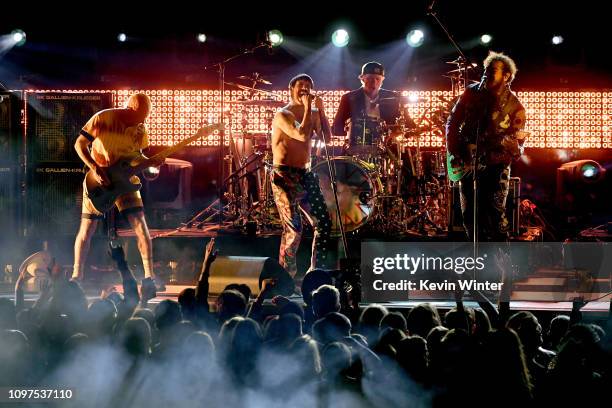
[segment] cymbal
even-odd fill
[[[286,102],[272,99],[262,99],[258,100],[246,100],[232,101],[228,103],[233,104],[248,106],[255,106],[278,107],[286,106]]]
[[[255,139],[267,139],[267,134],[262,132],[255,132],[249,131],[247,132],[238,132],[232,133],[232,137],[235,139],[241,139],[243,138],[248,140]]]
[[[252,92],[264,94],[268,95],[272,95],[274,93],[269,91],[258,89],[251,87],[239,84],[232,82],[225,82],[226,85],[234,86],[235,87],[242,90]]]
[[[273,83],[260,77],[256,72],[253,76],[241,75],[237,77],[239,79],[251,81],[267,85],[271,85]]]
[[[386,103],[384,104],[393,103],[398,103],[400,100],[402,104],[409,104],[423,102],[427,102],[427,99],[423,98],[416,98],[408,96],[395,96],[393,97],[388,97],[379,99],[380,103]]]

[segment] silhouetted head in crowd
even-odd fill
[[[127,320],[118,334],[118,342],[122,349],[132,356],[135,357],[146,357],[150,354],[151,346],[151,329],[148,322],[142,318],[135,317]]]
[[[89,343],[90,341],[89,337],[83,333],[76,333],[67,339],[65,343],[65,349],[69,351],[69,352],[73,352],[77,351]]]
[[[77,332],[74,322],[68,315],[62,314],[58,315],[56,314],[48,313],[42,320],[40,329],[41,337],[51,352],[56,353],[60,353],[64,351],[63,347],[66,341],[69,337]]]
[[[30,345],[26,336],[20,331],[11,329],[0,330],[0,369],[2,373],[0,376],[0,386],[17,386],[22,387],[27,384],[28,369],[30,361]]]
[[[257,322],[249,318],[245,318],[236,322],[227,351],[227,363],[235,382],[240,385],[257,386],[256,370],[258,359],[261,349],[263,338],[260,326]]]
[[[222,323],[236,316],[245,316],[247,305],[247,300],[241,293],[236,290],[226,290],[221,293],[217,299],[217,306],[218,320]]]
[[[380,324],[384,316],[388,315],[388,311],[384,306],[376,304],[370,304],[362,312],[359,319],[358,330],[359,333],[366,337],[369,346],[373,347],[375,346],[380,334]]]
[[[114,291],[112,291],[107,295],[105,299],[107,299],[113,302],[118,309],[120,305],[123,301],[124,303],[124,298],[122,294],[118,292]]]
[[[443,361],[441,359],[441,346],[442,340],[446,334],[450,330],[442,326],[437,326],[431,329],[426,339],[428,348],[429,358],[429,364],[433,372],[437,372],[439,365],[443,364]]]
[[[268,345],[281,347],[284,349],[288,348],[296,339],[302,336],[302,320],[296,314],[286,314],[274,318],[268,322],[265,332],[265,340]]]
[[[52,298],[49,307],[50,312],[56,314],[66,314],[73,323],[79,328],[86,320],[88,304],[86,296],[81,287],[76,281],[69,281],[54,285]]]
[[[236,326],[240,321],[244,320],[244,317],[240,316],[236,316],[229,319],[224,322],[219,331],[218,339],[217,343],[223,351],[226,351],[222,348],[227,348],[230,344],[233,333]]]
[[[224,292],[226,290],[235,290],[239,292],[244,296],[248,304],[250,297],[251,299],[252,292],[249,286],[245,284],[244,284],[233,283],[228,285],[224,288]]]
[[[380,326],[380,330],[381,332],[387,328],[392,328],[397,329],[403,332],[406,332],[407,328],[406,320],[404,316],[399,312],[390,312],[381,319]]]
[[[115,306],[117,310],[117,322],[121,323],[131,317],[133,310],[133,306],[127,303],[126,304],[123,294],[115,291],[111,291],[104,299],[110,300]]]
[[[570,318],[566,315],[559,315],[551,320],[549,329],[547,333],[547,345],[551,350],[556,351],[562,339],[566,334],[569,328]]]
[[[534,358],[533,357],[543,342],[542,333],[542,328],[534,314],[528,311],[521,311],[511,316],[506,325],[509,328],[513,330],[518,334],[524,349],[524,351],[528,359]]]
[[[312,307],[315,319],[319,319],[330,313],[340,311],[340,293],[334,286],[328,285],[321,286],[312,293]]]
[[[117,309],[114,303],[108,299],[96,299],[88,306],[86,325],[86,332],[90,338],[97,338],[105,336],[111,336],[113,332],[114,327],[117,317]]]
[[[165,339],[171,349],[175,349],[181,346],[187,337],[198,330],[198,327],[192,322],[187,320],[183,320],[178,323],[173,327],[171,331]]]
[[[304,315],[304,309],[297,303],[293,301],[289,301],[278,310],[278,315],[281,316],[287,314],[292,314],[296,315],[301,319],[299,320],[304,321],[305,316]]]
[[[208,333],[201,331],[195,331],[188,335],[184,342],[184,346],[195,353],[188,353],[193,356],[196,355],[205,355],[210,357],[211,359],[214,358],[215,352],[215,346],[213,341],[211,337]]]
[[[144,318],[149,324],[151,332],[151,344],[154,345],[158,343],[159,339],[159,335],[158,331],[156,327],[156,322],[155,313],[151,310],[147,308],[137,308],[133,313],[131,317],[137,317]],[[116,332],[121,327],[116,327]]]
[[[473,335],[480,338],[484,337],[490,331],[492,327],[489,319],[486,313],[481,309],[473,309],[474,313],[474,318]]]
[[[411,336],[403,339],[395,346],[396,350],[396,358],[399,364],[411,378],[418,382],[427,382],[429,359],[427,341],[419,336]]]
[[[593,372],[596,371],[600,363],[606,364],[607,359],[604,356],[602,348],[602,339],[605,335],[603,331],[600,327],[590,324],[575,324],[569,328],[567,333],[560,342],[558,353],[551,363],[555,375],[567,378],[575,377],[577,381],[583,381],[593,376]]]
[[[11,329],[17,329],[16,314],[15,307],[13,301],[7,298],[0,298],[0,330]]]
[[[197,316],[196,305],[196,292],[194,288],[187,288],[182,290],[179,294],[178,298],[178,302],[181,307],[181,311],[184,319],[192,321],[195,321]]]
[[[482,370],[485,375],[483,387],[483,392],[493,397],[503,395],[505,402],[511,402],[509,406],[518,406],[529,403],[532,397],[532,387],[527,363],[519,337],[513,330],[505,328],[488,332],[484,340],[480,358],[483,363]]]
[[[404,332],[398,329],[392,328],[386,328],[380,332],[380,336],[375,347],[372,349],[380,356],[384,355],[395,359],[396,347],[400,341],[404,339],[406,336]]]
[[[310,379],[315,379],[321,372],[321,359],[317,343],[311,337],[306,335],[307,336],[302,336],[296,339],[290,347],[290,351],[296,360],[305,380]]]
[[[441,325],[440,317],[435,307],[428,303],[424,303],[416,306],[409,311],[407,318],[407,329],[410,335],[418,335],[424,338],[426,338],[432,328]]]
[[[351,351],[346,345],[340,342],[332,342],[323,347],[321,354],[322,376],[331,385],[333,384],[340,385],[345,379],[344,373],[348,370],[351,365]]]
[[[473,326],[475,321],[473,309],[469,308],[466,308],[462,311],[456,309],[458,308],[453,308],[444,315],[444,326],[450,329],[460,329],[464,330],[469,333],[472,333]]]
[[[201,381],[201,376],[209,370],[215,370],[219,368],[214,367],[216,360],[216,352],[214,343],[211,337],[208,333],[201,331],[195,331],[187,336],[180,348],[180,354],[183,359],[182,364],[184,364],[185,371]]]
[[[323,345],[336,341],[340,341],[345,337],[350,335],[351,327],[350,320],[345,316],[337,312],[327,313],[323,318],[316,321],[313,326],[312,331],[314,339]]]
[[[473,344],[468,334],[464,330],[458,329],[452,329],[447,332],[442,339],[439,349],[438,357],[435,358],[442,363],[435,367],[441,370],[433,375],[444,382],[453,381],[462,381],[467,380],[466,376],[471,374],[470,370],[475,369],[474,364],[475,358]]]
[[[320,269],[315,269],[305,274],[302,282],[301,289],[304,303],[311,308],[312,305],[312,292],[324,285],[333,285],[333,280],[328,272],[324,270]]]
[[[181,309],[179,303],[173,300],[166,299],[162,301],[156,306],[155,311],[155,323],[157,328],[161,333],[167,330],[172,328],[182,320],[182,316]]]

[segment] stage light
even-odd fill
[[[120,42],[125,42],[127,39],[127,35],[124,33],[120,33],[119,35],[118,33],[117,40]]]
[[[582,182],[590,184],[600,181],[606,173],[606,169],[597,162],[595,160],[579,160],[563,164],[558,170],[558,172],[562,172],[566,174],[568,179],[575,182]]]
[[[492,36],[488,34],[483,34],[480,39],[481,43],[484,44],[489,44],[492,40]]]
[[[603,194],[605,191],[605,185],[604,181],[606,170],[597,161],[585,159],[566,163],[557,169],[556,203],[562,211],[568,211],[573,212],[577,211],[585,213],[592,212],[599,208],[606,208],[609,204],[603,200]]]
[[[348,45],[350,38],[349,34],[346,30],[342,29],[337,29],[332,35],[331,39],[334,46],[339,47],[344,47]]]
[[[197,36],[197,41],[201,43],[202,43],[206,42],[207,38],[207,36],[203,33],[199,33]]]
[[[555,45],[561,45],[559,44],[563,43],[564,39],[563,37],[559,35],[554,35],[552,39],[552,44]]]
[[[412,47],[418,47],[422,45],[424,41],[424,34],[422,30],[417,29],[409,32],[406,38],[407,43]]]
[[[20,46],[24,44],[26,41],[26,36],[25,32],[19,29],[17,29],[11,32],[12,39],[16,46]]]
[[[280,46],[283,42],[283,37],[282,33],[278,30],[270,30],[268,34],[268,39],[273,47],[275,47]]]
[[[587,163],[582,166],[580,170],[584,179],[588,181],[590,181],[597,180],[601,171],[600,172],[600,167],[596,166],[592,163]]]

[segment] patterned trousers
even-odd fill
[[[310,269],[319,268],[327,269],[332,266],[328,250],[330,242],[331,228],[331,219],[319,185],[318,177],[313,173],[307,170],[286,166],[276,166],[272,174],[272,188],[275,200],[283,227],[279,256],[279,263],[294,277],[297,272],[296,256],[302,234],[302,215],[314,229],[314,234]]]
[[[506,201],[509,191],[510,165],[500,164],[488,165],[483,169],[477,171],[477,187],[478,207],[477,209],[479,242],[502,242],[507,240],[509,224],[506,214]],[[469,239],[473,239],[474,200],[473,193],[473,173],[468,171],[460,183],[461,208],[465,228]]]

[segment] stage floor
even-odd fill
[[[511,310],[524,310],[563,313],[569,313],[572,309],[572,301],[547,301],[511,300],[510,305]],[[414,292],[415,299],[401,302],[394,302],[380,303],[391,309],[409,309],[419,304],[426,302],[431,304],[442,310],[455,308],[455,302],[444,300],[431,300],[425,299],[432,294]],[[580,310],[584,313],[591,313],[604,315],[609,312],[612,295],[608,295],[597,301],[589,302]],[[192,285],[166,285],[166,291],[158,293],[157,297],[151,300],[149,304],[154,305],[166,299],[177,300],[180,292],[185,289],[195,287]],[[102,289],[113,287],[118,292],[122,292],[121,284],[109,285],[101,285],[94,283],[86,282],[83,287],[89,301],[99,298]],[[39,297],[33,281],[29,281],[26,287],[25,300],[27,304],[33,304]],[[3,282],[0,286],[0,298],[14,298],[14,289],[12,285]],[[208,298],[210,306],[214,308],[217,294],[211,294]],[[473,301],[467,300],[463,303],[469,307],[477,308],[478,304]],[[292,296],[291,299],[303,305],[302,296]],[[362,304],[364,308],[368,304]]]

